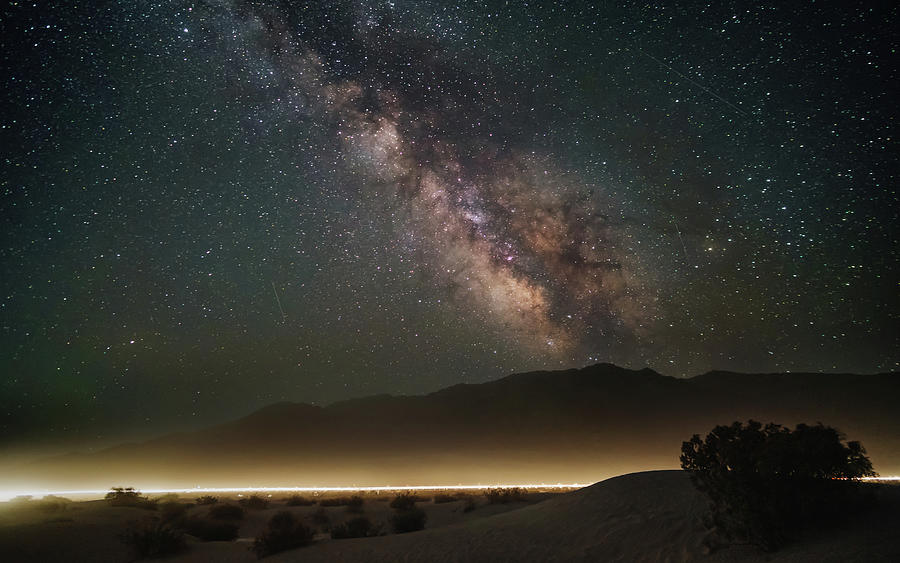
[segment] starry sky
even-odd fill
[[[232,419],[275,401],[327,402],[375,393],[412,394],[526,370],[576,367],[602,361],[684,377],[712,370],[885,372],[898,369],[897,34],[892,2],[685,2],[620,6],[591,2],[287,1],[210,0],[201,2],[131,0],[119,2],[8,2],[0,10],[2,183],[0,265],[0,446],[108,441]]]

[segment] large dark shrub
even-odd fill
[[[207,505],[212,505],[218,503],[218,497],[207,495],[201,496],[196,499],[196,504],[200,506]]]
[[[196,516],[192,516],[183,520],[181,527],[186,533],[203,541],[234,541],[238,536],[238,525],[232,522],[211,520],[202,518]]]
[[[414,507],[411,509],[397,511],[392,517],[390,522],[395,533],[403,533],[421,530],[424,528],[427,517],[426,513],[421,509]]]
[[[369,519],[363,516],[359,516],[332,528],[330,536],[334,539],[341,539],[367,537],[378,535],[379,527],[375,527]]]
[[[113,487],[104,497],[111,506],[121,506],[134,507],[146,509],[155,510],[157,506],[155,502],[142,495],[140,491],[136,490],[132,487]]]
[[[131,526],[121,535],[121,540],[133,549],[138,558],[153,557],[160,557],[177,553],[186,547],[182,532],[154,518]]]
[[[302,523],[289,511],[282,511],[277,513],[269,520],[266,530],[254,541],[252,548],[259,558],[290,549],[309,545],[313,540],[313,530]]]
[[[242,507],[230,504],[223,504],[210,507],[208,514],[210,518],[221,520],[241,520],[244,516],[244,511]]]
[[[681,467],[690,472],[693,484],[710,498],[710,516],[706,524],[721,540],[754,544],[766,550],[775,550],[789,540],[792,534],[808,526],[832,522],[858,503],[856,483],[840,480],[876,475],[859,442],[842,443],[843,435],[835,429],[818,424],[814,426],[800,424],[792,431],[773,422],[767,425],[751,420],[745,424],[735,422],[729,426],[716,426],[702,441],[698,434],[682,444]]]

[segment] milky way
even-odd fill
[[[504,107],[517,92],[497,92],[505,87],[492,78],[467,72],[445,59],[438,46],[393,33],[374,13],[345,14],[347,27],[334,43],[343,45],[326,58],[286,23],[299,20],[281,12],[249,10],[241,24],[256,33],[250,48],[264,49],[285,95],[275,101],[303,99],[303,113],[319,127],[326,126],[339,139],[345,166],[357,173],[360,182],[400,218],[397,229],[425,251],[429,277],[447,290],[452,300],[465,301],[508,331],[525,348],[566,356],[591,349],[582,344],[604,338],[626,338],[642,329],[651,308],[630,265],[635,261],[622,247],[614,214],[621,211],[601,193],[588,193],[582,178],[559,170],[552,157],[518,145],[502,127],[473,132],[470,124],[493,115],[493,121],[518,122],[529,117]],[[350,44],[365,56],[348,64],[355,69],[348,78],[331,71],[337,62],[354,56]],[[461,100],[459,83],[477,86]],[[478,84],[496,89],[487,94]],[[420,77],[411,84],[407,75]]]

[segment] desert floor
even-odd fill
[[[367,538],[333,540],[320,530],[313,545],[267,557],[266,561],[340,562],[617,561],[785,561],[797,562],[900,561],[900,486],[880,487],[880,503],[871,511],[834,529],[811,534],[775,553],[763,553],[749,546],[732,546],[709,553],[702,543],[707,533],[701,524],[706,500],[694,490],[684,473],[677,471],[656,471],[619,476],[567,494],[529,493],[525,501],[490,505],[483,496],[475,496],[477,507],[466,513],[464,500],[437,504],[430,500],[417,503],[428,515],[426,530],[404,534],[390,533],[390,495],[368,495],[361,511],[387,535]],[[0,561],[128,562],[136,559],[119,537],[129,524],[157,513],[132,507],[109,507],[105,501],[72,502],[63,509],[47,510],[37,501],[0,504]],[[225,562],[257,561],[249,546],[275,512],[287,509],[308,522],[319,506],[285,507],[282,496],[275,495],[266,509],[245,511],[237,542],[201,542],[190,539],[187,551],[162,560],[172,562],[220,561]],[[332,526],[358,515],[338,506],[325,508]],[[188,514],[205,515],[209,506],[191,506]],[[220,503],[235,501],[220,495]],[[192,497],[182,496],[179,501],[190,502]]]

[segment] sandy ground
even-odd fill
[[[623,475],[572,493],[548,496],[541,502],[485,505],[483,498],[478,509],[464,514],[461,501],[443,504],[419,503],[428,512],[428,528],[419,532],[362,539],[336,540],[321,536],[314,545],[265,558],[272,562],[435,562],[618,561],[791,562],[900,561],[900,489],[892,489],[885,504],[841,529],[807,538],[771,555],[746,546],[729,547],[708,555],[702,544],[705,533],[699,520],[705,508],[705,499],[694,491],[685,474],[674,470]],[[97,561],[122,562],[132,560],[128,550],[114,537],[128,519],[142,518],[148,512],[129,508],[110,508],[102,502],[77,503],[62,513],[50,516],[33,511],[30,516],[20,509],[13,524],[7,512],[0,512],[0,561]],[[258,560],[249,549],[250,539],[261,531],[269,517],[284,506],[248,512],[240,530],[241,541],[233,542],[191,542],[189,550],[164,562],[249,562]],[[387,502],[370,498],[364,506],[365,515],[375,522],[386,522],[391,512]],[[350,517],[344,507],[328,507],[327,513],[334,524]],[[310,515],[318,506],[291,508],[300,516]],[[191,510],[203,513],[207,507],[196,507]]]

